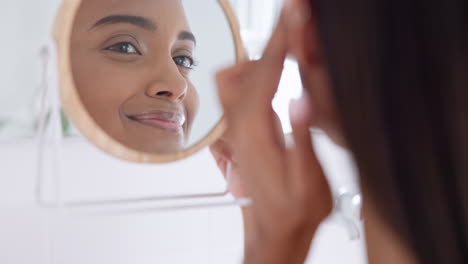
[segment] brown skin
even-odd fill
[[[309,128],[313,126],[324,130],[333,141],[342,146],[346,146],[328,79],[328,72],[322,57],[313,14],[306,14],[303,10],[310,10],[310,0],[289,0],[286,5],[279,23],[262,58],[258,61],[242,63],[219,73],[217,77],[220,95],[229,129],[229,151],[224,151],[226,157],[236,157],[235,181],[244,189],[234,189],[235,193],[241,193],[252,198],[255,203],[244,216],[246,231],[245,263],[303,263],[307,256],[311,242],[321,222],[328,216],[332,209],[332,199],[330,190],[322,169],[314,153]],[[287,149],[280,143],[282,137],[274,130],[275,122],[271,101],[277,89],[285,58],[288,53],[298,60],[305,92],[300,101],[293,104],[291,108],[291,117],[295,146]],[[363,207],[369,263],[417,263],[412,253],[379,217],[368,194],[362,193],[365,203]],[[248,91],[249,97],[242,96],[243,90]]]
[[[230,130],[227,130],[222,137],[209,147],[211,153],[215,159],[218,167],[221,171],[226,180],[229,180],[229,190],[232,195],[237,198],[243,198],[247,197],[244,191],[246,187],[243,184],[239,175],[238,165],[236,160],[233,156],[232,151],[234,147],[232,144],[233,142],[233,135]],[[278,135],[282,135],[282,129],[281,122],[278,116],[274,113],[275,126],[275,130]],[[227,179],[228,171],[228,163],[231,163],[230,179]],[[280,136],[280,141],[283,146],[286,142]]]
[[[191,32],[180,1],[168,0],[135,0],[131,1],[119,0],[83,0],[77,15],[72,32],[71,50],[72,68],[77,89],[85,107],[98,125],[113,138],[130,148],[149,153],[163,154],[176,152],[184,148],[189,136],[191,128],[199,107],[199,95],[188,77],[193,67],[192,60],[195,43],[189,39],[180,37],[181,32]],[[154,27],[148,26],[144,27],[128,22],[94,24],[102,19],[113,15],[142,17],[152,22]]]
[[[227,130],[223,136],[213,144],[210,146],[210,150],[217,164],[223,175],[228,182],[228,188],[230,192],[236,199],[246,198],[250,197],[245,192],[246,187],[244,185],[240,173],[238,164],[236,160],[233,156],[233,149],[236,148],[232,145],[234,142],[232,131]],[[244,226],[244,233],[250,235],[253,231],[253,225],[251,207],[243,207],[242,210]],[[275,130],[278,135],[283,135],[281,122],[278,116],[274,113],[275,125]],[[245,235],[245,244],[250,244],[251,236]],[[285,143],[282,136],[280,136],[280,141],[283,146]],[[231,166],[231,171],[228,172],[228,164],[229,162]],[[229,172],[230,178],[227,178]]]

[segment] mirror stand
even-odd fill
[[[54,40],[51,40],[41,48],[40,53],[43,65],[42,79],[39,93],[40,99],[40,111],[38,120],[37,141],[36,196],[36,200],[39,206],[44,207],[61,207],[62,205],[60,180],[61,148],[63,136],[61,127],[62,123],[59,99],[58,78],[55,74],[58,72],[57,63],[57,54]],[[49,126],[52,134],[52,146],[51,150],[52,162],[52,169],[50,174],[45,173],[45,164],[47,132]],[[45,192],[47,182],[51,183],[49,192]],[[52,194],[47,197],[46,193]]]

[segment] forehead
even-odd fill
[[[185,14],[184,9],[180,0],[82,0],[75,21],[75,26],[91,27],[98,21],[104,17],[112,15],[124,15],[141,16],[150,19],[161,27],[176,26],[185,29],[189,29],[188,23]]]

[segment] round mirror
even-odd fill
[[[65,0],[58,19],[56,32],[58,47],[62,106],[67,116],[82,134],[98,147],[113,156],[133,162],[156,163],[174,161],[188,156],[215,141],[224,131],[222,110],[217,97],[214,74],[222,68],[235,63],[244,57],[237,24],[227,0]]]

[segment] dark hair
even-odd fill
[[[313,0],[326,62],[329,68],[333,90],[346,140],[356,159],[360,174],[361,186],[370,196],[380,215],[387,223],[409,246],[421,263],[468,263],[468,41],[467,0],[462,0]]]

